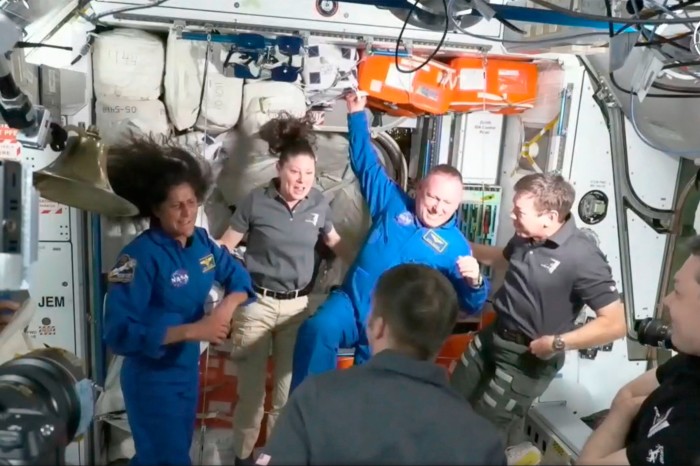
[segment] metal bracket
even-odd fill
[[[178,38],[180,38],[180,35],[184,29],[185,29],[186,25],[185,21],[181,20],[175,20],[173,23],[173,28],[178,34]]]
[[[613,169],[613,183],[616,205],[616,215],[620,257],[626,324],[627,328],[628,360],[647,360],[648,350],[636,341],[637,337],[631,265],[631,253],[628,232],[627,211],[631,210],[656,232],[662,234],[671,234],[676,214],[673,210],[656,209],[643,202],[636,194],[631,184],[628,164],[624,114],[612,92],[603,81],[596,75],[583,57],[582,59],[595,90],[595,98],[606,120],[610,136],[612,165]]]

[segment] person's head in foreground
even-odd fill
[[[688,244],[690,255],[674,276],[673,289],[663,300],[663,304],[668,308],[671,321],[673,346],[680,352],[691,355],[700,356],[700,235],[692,238]]]
[[[373,293],[372,308],[368,322],[368,337],[373,355],[390,348],[422,360],[431,360],[437,355],[445,341],[452,331],[456,322],[459,310],[457,296],[453,286],[445,276],[435,269],[423,265],[413,264],[402,264],[389,269],[381,275]]]
[[[416,215],[420,222],[427,227],[433,228],[441,226],[451,219],[457,210],[462,200],[463,187],[461,173],[451,165],[443,164],[432,168],[425,178],[421,181],[416,194]]]
[[[525,238],[531,238],[537,240],[543,240],[548,238],[559,230],[568,217],[575,199],[575,191],[572,185],[560,175],[549,173],[545,174],[536,173],[525,176],[516,182],[514,186],[513,208],[511,213],[516,235]]]
[[[198,209],[213,182],[211,171],[206,161],[173,142],[167,140],[160,142],[151,137],[134,135],[118,144],[111,146],[108,153],[108,171],[110,183],[115,193],[133,203],[139,210],[137,217],[150,218],[152,227],[157,225],[167,234],[177,240],[183,241],[194,233]]]

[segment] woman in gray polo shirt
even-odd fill
[[[218,242],[232,251],[247,234],[245,262],[258,296],[257,302],[237,311],[233,323],[233,354],[237,362],[238,399],[234,413],[233,430],[237,464],[245,464],[249,460],[258,437],[264,412],[264,404],[267,363],[271,345],[274,368],[272,408],[268,416],[267,433],[271,431],[281,408],[286,403],[290,386],[293,352],[298,328],[307,316],[308,295],[314,267],[315,246],[320,236],[337,254],[340,238],[333,225],[329,204],[322,193],[313,187],[315,180],[316,159],[310,140],[312,125],[310,118],[296,119],[285,115],[269,122],[260,129],[260,137],[267,142],[271,153],[279,156],[278,175],[268,185],[254,189],[237,205],[229,227]]]

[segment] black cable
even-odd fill
[[[449,24],[447,0],[441,0],[444,8],[444,17],[445,25],[443,34],[438,44],[425,61],[415,68],[411,70],[401,69],[399,66],[399,46],[402,45],[402,38],[411,16],[419,2],[415,1],[409,10],[398,37],[396,41],[395,51],[394,52],[395,66],[398,71],[402,73],[410,74],[420,70],[430,62],[440,51],[446,39],[449,29]]]
[[[700,98],[700,93],[681,92],[682,95],[656,94],[646,94],[645,97],[654,98]],[[614,71],[609,71],[609,78],[613,86],[621,92],[631,96],[636,97],[637,93],[628,89],[622,88],[616,80],[614,75]],[[700,62],[681,62],[677,63],[664,65],[663,69],[671,69],[683,66],[695,65],[700,64]],[[610,0],[605,0],[606,13],[611,17],[612,9]],[[611,40],[614,38],[614,34],[612,22],[608,22],[609,33]],[[652,87],[662,90],[671,90],[669,89],[664,89],[665,85],[661,84],[652,83]]]
[[[677,10],[684,9],[695,4],[700,3],[700,0],[689,0],[684,3],[680,2],[667,8],[668,10],[673,12]],[[642,12],[641,16],[643,20],[649,19],[667,12],[660,10],[653,10],[646,13]],[[618,35],[630,28],[636,26],[637,29],[640,29],[639,24],[626,22],[625,23],[624,27],[615,32],[614,36]],[[624,18],[623,21],[627,21]]]
[[[689,93],[681,95],[665,94],[656,94],[650,93],[646,94],[645,98],[700,98],[700,93],[696,92],[692,92],[684,91]],[[637,93],[628,89],[623,88],[615,79],[614,72],[609,72],[609,78],[612,85],[621,92],[628,95],[636,97]],[[653,83],[652,87],[662,90],[671,90],[663,88],[667,85]]]
[[[16,43],[15,48],[51,48],[63,50],[68,51],[72,51],[72,47],[68,46],[62,46],[45,44],[39,43],[29,42],[25,42],[21,41]]]

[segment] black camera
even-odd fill
[[[0,368],[0,465],[31,465],[42,464],[65,465],[65,448],[75,439],[86,432],[93,418],[94,400],[93,384],[86,377],[80,360],[69,352],[55,348],[48,348],[34,351],[5,363]]]
[[[672,331],[671,326],[659,319],[648,318],[640,321],[636,324],[637,341],[643,345],[675,350],[672,341]]]

